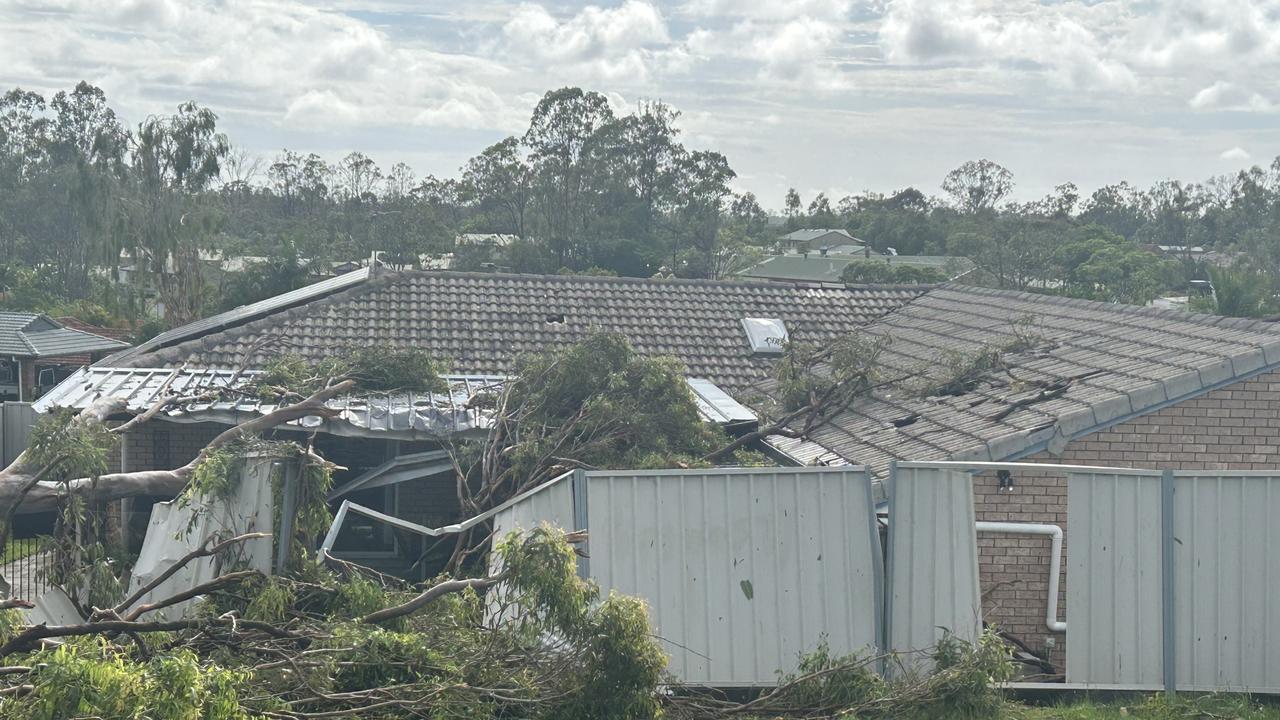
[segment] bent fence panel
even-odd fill
[[[982,625],[972,478],[963,470],[918,466],[905,462],[891,470],[889,511],[888,646],[893,652],[918,654],[902,661],[915,669],[927,669],[930,664],[917,655],[933,648],[946,632],[969,643],[977,640]]]

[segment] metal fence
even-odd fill
[[[1068,682],[1098,682],[1192,690],[1280,692],[1280,602],[1280,554],[1274,550],[1280,531],[1273,529],[1280,514],[1280,474],[1269,471],[1165,471],[1159,474],[1117,471],[1109,473],[1075,473],[1069,477],[1069,533],[1078,539],[1073,547],[1068,594],[1073,630],[1068,639],[1067,672]]]
[[[3,463],[0,467],[8,467],[27,446],[32,428],[38,416],[30,403],[17,402],[0,403],[0,459]]]
[[[17,538],[9,541],[11,550],[29,542],[31,552],[24,556],[0,565],[0,577],[8,586],[7,593],[9,597],[29,600],[33,600],[52,588],[51,575],[54,563],[54,555],[52,551],[41,549],[42,538]]]

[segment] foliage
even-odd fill
[[[858,334],[851,333],[821,347],[794,340],[787,343],[783,356],[774,371],[778,386],[776,395],[784,410],[792,411],[806,407],[841,406],[872,389],[881,379],[877,358],[888,342],[886,338],[871,338]]]
[[[83,420],[76,417],[76,411],[63,408],[41,415],[32,429],[26,452],[25,460],[31,467],[40,468],[54,466],[44,479],[55,481],[84,477],[94,477],[107,472],[107,456],[118,440],[103,423],[92,420]]]
[[[246,619],[272,623],[281,623],[287,618],[288,612],[295,599],[294,593],[288,583],[274,578],[267,578],[261,581],[260,586],[252,596],[245,610],[244,615]]]
[[[1087,227],[1058,247],[1055,257],[1063,281],[1063,289],[1066,294],[1089,299],[1141,305],[1150,301],[1164,289],[1175,285],[1180,271],[1177,264],[1163,259],[1133,243],[1099,228]]]
[[[946,282],[948,278],[946,273],[935,267],[901,263],[893,264],[886,262],[859,260],[848,264],[841,273],[841,281],[848,284],[933,284]]]
[[[132,659],[113,647],[88,643],[74,643],[34,654],[31,659],[35,668],[30,677],[32,691],[24,697],[0,698],[0,713],[14,720],[60,720],[73,717],[98,717],[116,720],[247,720],[252,716],[241,709],[239,693],[249,674],[202,664],[194,653],[184,650],[163,654],[149,660]]]
[[[373,391],[443,392],[448,388],[440,375],[439,363],[424,350],[417,348],[380,345],[372,345],[364,347],[348,349],[335,353],[314,364],[297,354],[287,353],[278,357],[253,378],[251,388],[264,398],[273,398],[285,393],[300,396],[309,395],[340,379],[354,379],[359,390]]]
[[[558,470],[575,467],[612,468],[664,467],[692,463],[715,447],[721,436],[702,421],[684,378],[684,370],[675,360],[646,357],[636,352],[622,336],[598,332],[571,346],[521,358],[500,402],[503,408],[498,429],[482,443],[461,446],[463,466],[482,473],[485,447],[501,443],[501,457],[489,478],[477,478],[488,486],[515,478],[522,488],[540,481]],[[508,446],[508,433],[519,434]]]
[[[1233,317],[1262,317],[1274,314],[1278,308],[1271,282],[1254,268],[1242,267],[1234,269],[1211,267],[1208,271],[1211,278],[1212,292],[1211,296],[1193,297],[1190,303],[1190,309]]]
[[[1123,717],[1136,720],[1187,720],[1192,718],[1246,720],[1280,720],[1280,708],[1271,703],[1262,703],[1243,695],[1208,695],[1196,696],[1181,692],[1177,697],[1171,699],[1162,694],[1154,694],[1143,697],[1115,700],[1105,703],[1089,700],[1042,706],[1009,708],[1008,716],[1017,720],[1118,720]]]

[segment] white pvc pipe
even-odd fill
[[[976,522],[976,531],[981,532],[1026,535],[1049,535],[1051,539],[1046,626],[1052,632],[1067,632],[1067,622],[1057,620],[1058,600],[1063,538],[1063,531],[1059,526],[1050,524],[1041,524],[1002,522]]]

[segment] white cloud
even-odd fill
[[[1036,67],[1060,87],[1099,90],[1128,90],[1136,87],[1136,75],[1116,51],[1113,37],[1099,19],[1111,16],[1114,8],[1087,6],[1074,1],[1052,5],[1026,1],[981,4],[973,0],[894,0],[877,29],[881,47],[888,61],[905,64],[952,64],[966,66],[1002,65],[1015,68]]]
[[[1219,80],[1197,92],[1189,102],[1191,108],[1201,110],[1225,110],[1264,112],[1274,109],[1273,103],[1261,94],[1231,82]]]
[[[846,17],[852,5],[851,0],[688,0],[681,9],[684,13],[699,17],[722,17],[780,21],[801,18],[840,20]]]
[[[665,20],[656,6],[642,0],[627,0],[615,9],[589,6],[561,22],[539,3],[522,3],[502,27],[509,55],[530,58],[553,65],[583,70],[595,77],[607,79],[646,79],[652,65],[661,59],[660,49],[670,41]]]
[[[1219,157],[1224,160],[1231,160],[1236,161],[1243,160],[1247,160],[1251,158],[1250,153],[1238,146],[1236,146],[1220,153]]]
[[[293,99],[287,106],[283,118],[284,124],[307,128],[325,129],[352,125],[363,120],[363,115],[357,105],[345,100],[331,90],[309,90]]]

